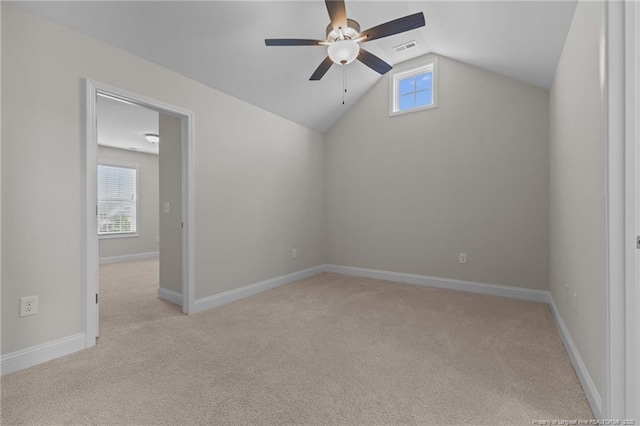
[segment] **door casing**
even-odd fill
[[[191,111],[97,81],[87,79],[85,83],[86,108],[86,242],[85,335],[87,348],[95,346],[98,327],[98,307],[96,298],[98,287],[98,267],[99,263],[97,225],[97,166],[98,162],[97,119],[97,95],[101,93],[148,108],[180,117],[182,124],[182,139],[181,143],[182,157],[182,219],[184,224],[182,238],[182,312],[188,315],[194,313],[195,291],[194,226],[194,134],[195,114]]]

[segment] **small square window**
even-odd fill
[[[391,98],[390,115],[395,115],[435,107],[435,74],[434,63],[430,63],[407,71],[399,72],[392,76],[391,89]]]

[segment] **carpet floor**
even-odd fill
[[[483,295],[325,273],[189,317],[182,315],[177,307],[156,298],[158,266],[156,259],[101,266],[101,334],[96,347],[2,377],[1,424],[232,424],[330,424],[353,425],[404,424],[532,424],[534,420],[589,419],[593,416],[560,339],[547,305]]]

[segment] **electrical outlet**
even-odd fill
[[[459,253],[459,263],[462,264],[467,264],[467,254],[465,253]]]
[[[298,257],[297,256],[297,249],[293,248],[295,249],[292,249],[291,253],[291,257],[294,258]]]
[[[31,315],[34,315],[38,313],[38,296],[30,296],[26,297],[20,297],[20,308],[19,317],[23,317]]]
[[[572,309],[575,315],[577,315],[577,294],[575,293],[573,293],[573,296],[571,301],[572,307]]]

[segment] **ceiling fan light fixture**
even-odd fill
[[[347,18],[345,0],[324,0],[330,20],[326,30],[327,40],[293,39],[265,39],[265,46],[321,46],[329,44],[327,51],[328,54],[315,70],[309,79],[311,81],[319,81],[334,64],[346,65],[357,59],[369,68],[382,75],[388,72],[393,67],[373,54],[364,49],[360,48],[359,43],[368,42],[402,33],[425,26],[425,21],[423,11],[389,21],[370,28],[361,32],[359,23],[354,20]],[[346,74],[343,74],[343,81],[346,81]],[[342,71],[346,73],[346,67]]]
[[[159,136],[158,134],[148,133],[146,134],[145,135],[145,139],[149,142],[153,144],[155,144],[159,143]]]
[[[338,40],[330,44],[328,48],[328,55],[333,62],[337,64],[345,65],[350,63],[354,61],[357,57],[360,49],[358,44],[355,40],[345,39],[343,40]]]

